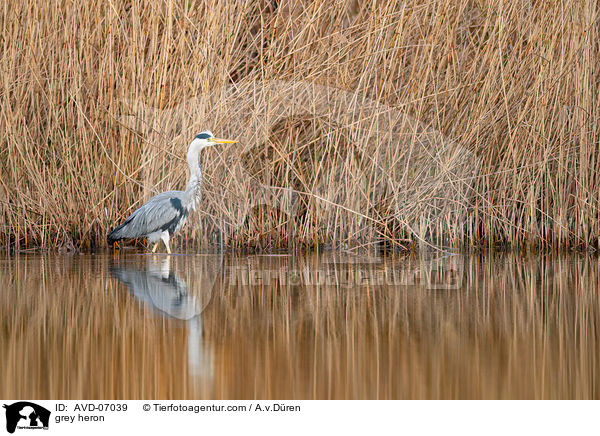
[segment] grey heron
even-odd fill
[[[199,153],[204,148],[218,144],[236,143],[237,141],[216,138],[209,130],[197,134],[188,147],[187,160],[190,174],[186,191],[169,191],[157,194],[136,210],[121,224],[112,230],[107,236],[107,240],[110,245],[119,240],[126,238],[136,238],[145,237],[150,242],[155,244],[151,252],[155,252],[161,239],[164,243],[167,253],[171,254],[169,243],[170,237],[181,229],[185,223],[190,212],[194,210],[198,199],[202,181],[202,172],[199,160]]]

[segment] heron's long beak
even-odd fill
[[[239,141],[216,138],[213,138],[209,141],[216,143],[225,144],[236,143]]]

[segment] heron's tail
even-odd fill
[[[107,241],[109,245],[111,245],[115,242],[120,240],[122,238],[118,236],[119,231],[121,227],[122,226],[118,226],[110,232],[107,236]]]
[[[107,241],[109,245],[111,245],[115,242],[127,237],[124,230],[125,228],[131,220],[132,217],[129,217],[126,221],[121,224],[113,229],[107,236]]]

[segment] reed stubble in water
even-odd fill
[[[105,232],[157,191],[183,187],[185,180],[184,150],[195,133],[205,128],[242,140],[242,146],[202,155],[206,185],[202,205],[181,239],[197,245],[223,244],[235,248],[260,248],[361,245],[382,242],[391,247],[408,247],[424,241],[449,245],[520,245],[596,247],[599,235],[600,47],[600,8],[594,0],[570,0],[551,8],[529,1],[317,2],[168,2],[155,5],[135,1],[111,5],[98,1],[86,2],[85,9],[65,2],[5,2],[0,12],[0,43],[0,243],[5,247],[88,248],[103,244]],[[274,112],[270,99],[255,96],[276,80],[282,95],[293,94],[298,82],[349,94],[346,118],[338,108],[315,105],[308,98],[284,111]],[[133,101],[163,113],[201,96],[185,115],[151,124],[128,104]],[[460,144],[456,150],[477,162],[476,171],[445,171],[448,156],[437,152],[441,144]],[[423,150],[420,135],[424,128],[439,133],[444,140],[434,141]],[[244,125],[242,109],[261,121]],[[236,105],[227,104],[228,89],[234,89]],[[388,121],[390,110],[404,115]],[[435,184],[427,184],[434,166]]]

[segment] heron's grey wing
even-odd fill
[[[175,227],[182,217],[187,217],[188,211],[182,202],[184,193],[180,191],[168,191],[155,196],[131,214],[124,223],[113,230],[109,236],[110,239],[116,240],[124,238],[135,238],[144,236],[159,231],[164,231]]]

